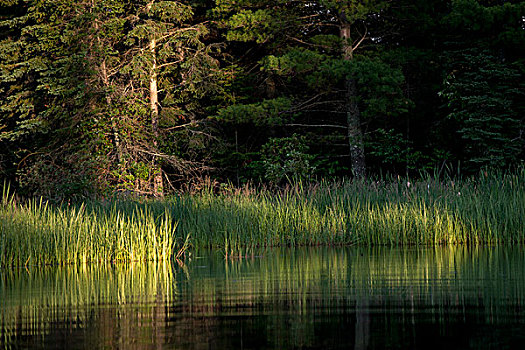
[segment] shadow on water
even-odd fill
[[[340,348],[363,349],[386,348],[515,348],[525,340],[525,255],[520,247],[476,248],[454,247],[422,248],[352,248],[310,248],[269,250],[261,257],[227,260],[222,255],[206,252],[183,265],[147,264],[107,265],[36,269],[2,270],[0,280],[0,346],[4,348],[119,348],[134,349],[162,348],[179,349],[321,349]]]

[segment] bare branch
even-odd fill
[[[357,43],[356,45],[354,42],[353,46],[353,50],[356,50],[366,37],[367,33],[368,33],[367,28],[365,25],[365,33],[363,35]]]
[[[289,126],[308,127],[328,127],[332,128],[345,129],[346,131],[347,127],[346,126],[329,124],[317,124],[319,125],[303,124],[292,123],[290,124],[285,124],[285,126]]]
[[[326,49],[329,49],[329,46],[325,45],[315,44],[306,42],[295,37],[288,36],[289,39],[296,41],[302,44],[314,47],[318,47]]]
[[[199,120],[197,121],[192,121],[189,123],[184,124],[171,127],[163,129],[165,131],[169,131],[182,128],[199,125],[200,124],[204,122],[204,120]]]

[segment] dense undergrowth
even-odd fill
[[[411,183],[405,179],[382,181],[365,180],[334,183],[323,182],[307,185],[299,183],[279,191],[245,189],[218,194],[209,189],[196,194],[184,194],[160,200],[122,200],[87,202],[83,204],[53,206],[41,200],[32,200],[19,203],[4,185],[0,214],[0,262],[2,266],[33,264],[58,264],[101,261],[168,260],[178,257],[185,251],[206,248],[220,249],[227,255],[242,255],[267,246],[332,245],[427,245],[450,244],[516,244],[525,242],[525,169],[512,174],[492,173],[481,173],[478,177],[464,180],[437,180],[431,177]]]

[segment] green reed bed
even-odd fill
[[[83,204],[79,206],[51,206],[41,200],[32,200],[18,205],[13,197],[4,186],[0,214],[0,266],[18,266],[79,263],[109,261],[170,260],[174,252],[176,223],[171,217],[170,212],[166,211],[161,215],[155,214],[146,207],[136,207],[132,209],[123,210],[115,203],[108,206],[98,205],[89,209]]]
[[[173,198],[164,203],[179,221],[179,235],[190,234],[194,247],[217,247],[232,252],[248,250],[255,247],[289,245],[363,244],[370,245],[407,245],[524,243],[525,236],[525,172],[511,174],[482,174],[476,178],[459,181],[450,179],[439,181],[429,177],[413,183],[409,180],[398,179],[386,181],[356,181],[336,184],[324,183],[308,186],[298,184],[286,190],[275,193],[263,191],[224,195],[203,194]]]
[[[429,177],[414,182],[404,179],[395,179],[376,181],[369,180],[305,185],[300,183],[280,191],[246,189],[237,193],[215,194],[211,191],[175,196],[159,201],[133,201],[91,202],[78,206],[51,206],[36,200],[16,205],[5,189],[0,210],[0,261],[2,265],[51,264],[77,262],[124,260],[160,260],[173,258],[177,245],[178,258],[186,249],[219,248],[227,254],[243,255],[253,253],[254,249],[271,246],[328,245],[416,245],[524,243],[525,237],[525,170],[512,174],[482,174],[475,178],[463,180],[439,180]]]

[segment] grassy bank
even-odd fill
[[[168,260],[189,241],[194,249],[211,247],[223,250],[227,254],[241,254],[259,247],[285,245],[291,246],[341,244],[388,245],[482,244],[521,243],[525,242],[525,170],[512,174],[482,174],[475,179],[438,181],[429,177],[414,183],[401,179],[386,181],[357,181],[342,183],[324,183],[308,186],[300,184],[279,192],[247,190],[217,195],[208,190],[192,195],[182,195],[159,201],[121,201],[89,203],[79,206],[51,207],[38,200],[16,205],[12,197],[4,190],[0,214],[0,229],[2,233],[0,243],[1,265],[83,262],[107,260]]]
[[[190,233],[195,246],[220,247],[236,251],[244,247],[276,245],[313,245],[336,244],[393,245],[422,244],[426,245],[445,244],[480,244],[521,243],[525,241],[525,171],[511,175],[490,174],[463,181],[440,181],[430,178],[413,183],[402,179],[391,181],[362,181],[334,184],[320,184],[308,187],[299,185],[278,194],[273,194],[265,191],[245,194],[216,196],[207,195],[193,196],[183,196],[165,203],[179,220],[179,230]]]
[[[161,216],[156,216],[146,207],[137,207],[125,212],[118,208],[117,202],[109,207],[91,204],[89,210],[85,204],[78,206],[52,206],[40,200],[32,200],[18,205],[14,196],[9,194],[8,190],[4,188],[0,210],[0,266],[14,266],[60,264],[112,261],[169,260],[174,255],[176,221],[172,219],[168,210]]]

